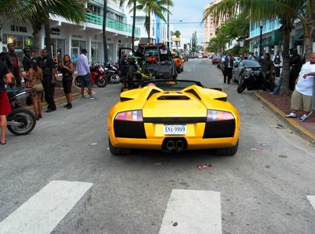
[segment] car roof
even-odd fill
[[[242,60],[241,63],[243,66],[250,67],[260,67],[260,66],[259,62],[252,60],[247,60],[249,59],[245,60]]]

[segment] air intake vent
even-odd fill
[[[159,100],[189,100],[189,97],[180,95],[168,95],[166,96],[162,96],[157,99]]]

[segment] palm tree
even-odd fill
[[[127,6],[131,7],[132,6],[133,6],[131,10],[132,12],[133,10],[133,16],[132,33],[132,39],[131,37],[132,44],[132,48],[134,51],[134,43],[135,33],[136,17],[136,10],[137,0],[128,0]],[[122,6],[126,1],[127,0],[120,0],[120,6]]]
[[[107,11],[107,0],[104,0],[103,5],[104,3],[103,8],[103,22],[102,26],[103,38],[103,46],[104,60],[104,64],[105,66],[108,62],[108,58],[107,43],[106,31]]]
[[[298,18],[303,23],[306,47],[306,53],[307,55],[311,53],[311,39],[314,34],[314,24],[312,23],[315,19],[314,12],[315,3],[311,0],[302,1],[298,0],[266,0],[262,1],[242,0],[224,0],[207,9],[204,13],[203,21],[212,13],[217,21],[220,17],[227,16],[233,17],[241,12],[247,15],[252,22],[258,22],[261,20],[273,20],[278,17],[282,25],[281,30],[283,34],[283,47],[284,45],[283,54],[283,84],[281,90],[281,94],[286,95],[291,95],[288,87],[289,73],[290,73],[289,66],[290,60],[289,55],[290,33],[293,28],[293,21]]]
[[[164,21],[166,21],[166,20],[163,14],[166,13],[170,13],[169,8],[169,6],[173,6],[173,4],[172,0],[138,0],[139,5],[137,5],[136,9],[142,10],[145,12],[146,16],[144,25],[148,34],[148,44],[150,41],[150,36],[151,18],[151,14],[154,14],[158,16]]]

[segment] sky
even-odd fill
[[[174,5],[174,6],[170,8],[171,13],[170,16],[170,25],[171,30],[176,31],[180,31],[181,35],[181,42],[188,43],[192,37],[192,35],[195,31],[197,34],[197,43],[200,44],[204,42],[203,25],[201,22],[203,17],[203,13],[205,6],[212,2],[211,0],[172,0]]]

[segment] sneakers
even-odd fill
[[[288,118],[296,118],[297,116],[295,113],[292,112],[284,117]]]
[[[96,98],[95,97],[91,95],[89,98],[89,100],[95,100]]]
[[[302,114],[304,115],[299,118],[303,121],[306,120],[308,116],[306,114]]]
[[[84,100],[86,97],[85,96],[81,96],[80,100]]]

